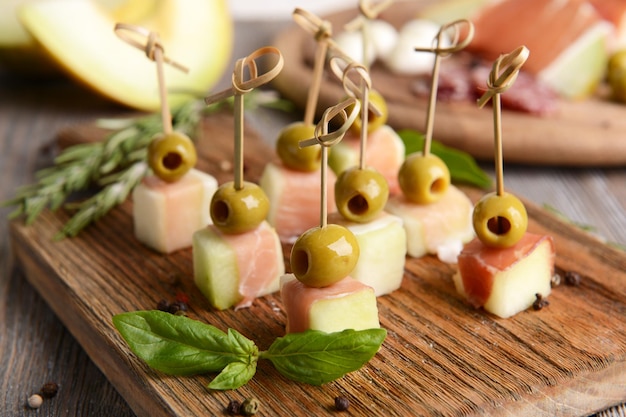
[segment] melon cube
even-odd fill
[[[306,172],[289,169],[281,164],[267,163],[260,180],[259,184],[269,199],[270,207],[267,218],[268,221],[276,230],[282,242],[294,243],[300,235],[311,228],[319,225],[320,221],[321,191],[321,175],[320,170]],[[327,213],[336,211],[334,195],[335,174],[331,170],[327,174]]]
[[[351,277],[373,288],[376,296],[380,296],[391,293],[400,287],[403,279],[407,248],[406,233],[399,217],[383,212],[378,217],[367,223],[358,223],[347,220],[337,212],[328,217],[328,222],[341,225],[349,229],[355,236],[359,245],[360,251],[359,259],[354,269],[351,273]]]
[[[145,245],[159,252],[168,254],[191,246],[193,233],[211,223],[210,212],[210,205],[211,199],[217,188],[217,182],[215,178],[198,170],[192,169],[179,180],[172,183],[165,182],[154,176],[148,176],[138,185],[134,189],[132,194],[134,230],[136,238]]]
[[[442,262],[455,263],[456,259],[464,244],[472,240],[475,236],[472,223],[473,204],[465,194],[455,186],[450,185],[446,193],[436,202],[429,204],[417,204],[407,200],[403,195],[390,196],[386,206],[386,211],[401,218],[407,235],[407,254],[412,257],[418,258],[428,254],[436,254]]]
[[[193,236],[193,244],[192,249],[193,257],[194,279],[196,285],[214,308],[221,310],[233,307],[237,309],[249,307],[256,298],[278,291],[281,277],[285,271],[282,247],[276,231],[264,220],[257,228],[245,233],[235,234],[222,233],[217,227],[211,225],[196,232]]]
[[[281,279],[281,296],[287,316],[286,333],[293,333],[302,332],[308,330],[320,330],[328,333],[337,332],[347,329],[362,330],[380,327],[376,297],[372,288],[350,277],[345,278],[337,283],[322,288],[310,287],[297,280],[293,274],[285,274]]]
[[[548,236],[527,233],[516,245],[504,249],[487,247],[477,238],[465,246],[458,258],[458,271],[453,278],[457,292],[464,296],[476,308],[482,307],[487,311],[501,318],[508,318],[532,306],[536,298],[536,294],[546,297],[551,293],[551,281],[554,271],[555,252],[553,239]]]

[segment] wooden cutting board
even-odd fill
[[[502,122],[504,145],[504,157],[507,162],[559,166],[626,166],[626,105],[614,103],[600,97],[607,94],[598,93],[598,97],[578,102],[561,101],[559,113],[549,117],[539,117],[514,111],[503,111]],[[482,160],[493,160],[493,115],[489,105],[480,110],[475,103],[463,102],[438,102],[436,109],[433,137],[448,145],[465,151]],[[284,69],[274,83],[275,87],[287,98],[304,108],[312,77],[312,64],[315,46],[312,36],[300,27],[294,24],[279,34],[273,44],[280,49],[285,59]],[[380,63],[371,68],[372,85],[385,97],[389,108],[389,124],[396,129],[408,128],[425,131],[427,100],[413,94],[415,77],[394,75]],[[379,17],[399,29],[409,20],[415,18],[424,2],[399,1],[395,3]],[[346,95],[333,75],[327,72],[322,84],[318,105],[318,113],[340,101]],[[344,25],[358,15],[357,9],[340,12],[325,17],[332,25],[334,34],[341,33]]]
[[[69,215],[46,211],[32,226],[26,227],[19,221],[11,222],[10,233],[14,253],[27,278],[65,324],[92,359],[140,417],[221,415],[229,400],[255,396],[261,401],[260,416],[336,416],[333,406],[335,396],[347,396],[351,403],[349,415],[392,416],[425,415],[460,416],[483,415],[581,416],[626,400],[626,256],[528,203],[531,231],[551,234],[556,240],[558,272],[575,271],[582,274],[581,286],[557,286],[549,298],[550,305],[538,312],[530,309],[504,321],[470,307],[456,294],[451,277],[455,268],[432,257],[407,260],[402,288],[378,299],[381,323],[389,334],[379,353],[363,368],[323,387],[307,386],[284,379],[270,364],[262,361],[252,382],[235,391],[209,391],[204,387],[214,375],[179,378],[153,371],[132,354],[111,323],[112,316],[121,312],[155,308],[160,299],[173,300],[179,291],[189,296],[189,316],[225,330],[230,326],[256,342],[260,349],[266,349],[276,337],[284,335],[285,315],[279,293],[258,299],[250,309],[213,311],[192,282],[192,250],[182,250],[170,256],[157,254],[136,242],[132,230],[132,204],[129,200],[75,238],[52,241]],[[231,159],[232,117],[220,113],[204,120],[201,131],[199,167],[216,176],[220,182],[231,178],[231,173],[220,168]],[[266,161],[273,159],[273,154],[255,133],[247,129],[245,166],[247,180],[257,180]],[[62,132],[60,140],[65,144],[100,139],[104,132],[88,125]],[[480,195],[476,190],[465,189],[474,199]]]

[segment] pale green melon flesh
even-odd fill
[[[220,310],[227,309],[237,304],[242,298],[239,292],[239,272],[237,266],[237,260],[235,252],[219,235],[212,227],[207,227],[195,233],[193,237],[193,256],[194,280],[196,285],[207,299],[212,306]]]
[[[373,288],[376,296],[381,296],[392,292],[400,287],[404,274],[404,268],[407,250],[406,232],[399,217],[385,214],[365,224],[354,223],[346,220],[337,213],[329,216],[329,222],[343,225],[353,232],[359,244],[360,250],[359,261],[350,275],[355,279]]]
[[[347,329],[362,330],[380,327],[375,294],[371,288],[367,288],[340,298],[320,300],[313,303],[310,309],[310,314],[309,318],[310,328],[314,330],[320,330],[328,333],[341,331]]]

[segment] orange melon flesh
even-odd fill
[[[320,224],[321,200],[321,175],[320,170],[306,172],[289,169],[280,164],[268,163],[260,179],[259,184],[267,196],[270,202],[270,210],[267,217],[268,222],[276,229],[281,241],[292,243],[305,231]],[[327,175],[327,212],[331,213],[336,211],[334,195],[335,174],[329,169]]]
[[[530,51],[530,55],[523,68],[530,73],[537,74],[550,65],[557,56],[592,27],[602,21],[601,15],[585,0],[504,0],[491,3],[480,11],[472,20],[475,27],[475,36],[467,49],[477,53],[487,60],[494,60],[501,54],[509,52],[524,44]]]
[[[465,297],[470,304],[477,308],[482,307],[491,313],[503,318],[509,317],[530,307],[536,299],[535,294],[541,294],[544,298],[551,292],[551,281],[554,271],[555,252],[553,239],[549,236],[526,233],[518,243],[508,248],[494,248],[486,246],[480,240],[475,239],[465,246],[458,258],[458,272],[454,278],[457,291]]]
[[[307,286],[295,278],[294,274],[288,274],[281,277],[281,296],[287,317],[286,333],[293,333],[302,332],[310,329],[323,331],[328,333],[341,331],[347,329],[362,330],[380,327],[376,297],[372,288],[356,280],[349,276],[334,284],[323,288],[316,288]]]
[[[154,176],[147,176],[133,191],[133,215],[135,235],[139,241],[151,248],[162,253],[169,253],[191,246],[193,233],[211,223],[209,208],[211,199],[217,188],[217,182],[215,178],[198,170],[192,169],[178,181],[173,183],[167,183]]]
[[[280,278],[284,273],[284,264],[281,244],[275,230],[264,220],[257,228],[245,233],[235,234],[223,233],[213,225],[196,232],[193,238],[193,259],[195,283],[207,298],[212,306],[221,310],[233,307],[237,309],[249,307],[256,298],[278,291]]]

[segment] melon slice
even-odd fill
[[[464,244],[472,240],[475,236],[471,220],[473,209],[473,204],[463,192],[451,184],[446,192],[438,202],[430,204],[418,204],[410,202],[402,195],[390,196],[386,206],[386,211],[401,218],[407,235],[407,254],[412,257],[418,258],[428,254],[436,254],[440,260],[450,263],[456,262],[456,257],[461,250]]]
[[[194,280],[196,285],[214,308],[221,310],[233,307],[237,309],[249,307],[256,298],[275,292],[279,290],[280,277],[284,274],[284,263],[281,243],[275,230],[264,220],[257,228],[249,232],[238,234],[225,234],[212,225],[198,231],[193,235],[193,256]]]
[[[472,305],[477,308],[483,307],[487,311],[501,318],[508,318],[532,306],[538,293],[545,298],[551,293],[551,280],[554,273],[555,252],[553,239],[548,236],[526,233],[522,240],[512,247],[503,249],[486,247],[480,240],[475,239],[466,246],[458,257],[458,273],[453,277],[457,291]]]
[[[380,327],[376,297],[372,288],[348,276],[342,280],[329,286],[320,288],[310,287],[297,280],[293,274],[285,274],[281,279],[281,298],[285,307],[287,318],[286,333],[293,333],[302,332],[310,329],[323,331],[328,333],[337,332],[347,329],[362,330]]]
[[[319,225],[320,221],[321,191],[321,175],[319,170],[308,172],[298,171],[289,169],[280,164],[268,163],[265,168],[260,180],[259,184],[269,199],[270,207],[267,218],[268,222],[275,228],[282,242],[293,243],[303,233],[311,228]],[[334,195],[335,174],[329,170],[327,178],[327,212],[331,213],[336,211]]]
[[[350,275],[355,279],[373,288],[376,296],[380,296],[391,293],[400,287],[403,279],[407,248],[406,233],[399,217],[383,212],[378,217],[367,223],[358,223],[349,221],[337,213],[328,216],[328,222],[341,225],[349,229],[355,236],[359,245],[360,251],[359,261]]]
[[[190,247],[192,243],[192,237],[195,232],[211,223],[209,208],[211,199],[217,188],[217,180],[210,175],[195,169],[191,170],[177,182],[167,183],[154,176],[147,176],[139,185],[135,187],[132,194],[134,230],[136,238],[145,245],[161,253],[171,253],[177,250]]]
[[[146,111],[156,111],[161,107],[155,63],[149,60],[144,54],[117,37],[114,32],[114,27],[117,22],[138,24],[159,33],[166,56],[190,69],[188,74],[167,65],[163,68],[169,94],[168,101],[172,108],[204,94],[218,82],[230,59],[233,36],[233,22],[230,17],[227,2],[222,0],[153,0],[131,1],[127,7],[109,8],[101,7],[100,2],[81,0],[28,1],[19,10],[20,21],[31,35],[66,73],[94,91],[121,104]]]
[[[365,161],[365,165],[375,169],[388,181],[390,194],[396,194],[401,193],[397,178],[397,173],[404,160],[405,154],[405,147],[403,142],[394,129],[387,125],[384,125],[368,134]],[[341,142],[333,146],[329,156],[329,165],[337,176],[346,169],[359,165],[360,151],[360,135],[353,132],[348,132],[344,137]]]

